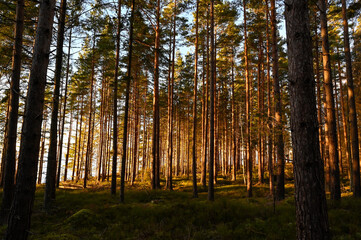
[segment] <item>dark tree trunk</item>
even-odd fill
[[[251,103],[250,99],[251,85],[249,76],[248,55],[247,29],[247,25],[246,0],[243,0],[244,27],[244,47],[245,67],[246,89],[246,139],[246,163],[247,169],[246,167],[247,177],[247,195],[248,197],[252,197],[252,177],[253,163],[252,156],[251,135]]]
[[[34,48],[33,60],[30,72],[29,82],[24,119],[21,139],[17,183],[14,197],[8,221],[8,226],[5,239],[27,239],[29,233],[30,223],[36,185],[36,181],[41,133],[41,127],[44,103],[44,97],[47,69],[49,61],[50,47],[52,32],[53,21],[55,5],[55,0],[43,1],[40,2],[40,7],[38,23]]]
[[[271,22],[272,44],[272,56],[273,64],[272,68],[273,72],[274,94],[275,104],[275,140],[277,156],[277,177],[276,196],[275,196],[277,200],[281,200],[285,198],[284,177],[285,160],[284,153],[283,131],[282,120],[282,107],[280,85],[279,81],[278,64],[278,51],[277,30],[276,11],[275,0],[271,0]]]
[[[117,167],[118,145],[118,114],[117,110],[118,106],[118,84],[119,62],[120,46],[120,42],[121,20],[121,0],[118,0],[117,19],[117,25],[116,48],[116,52],[115,67],[114,80],[113,103],[113,145],[112,168],[112,173],[111,190],[111,194],[114,195],[116,194],[116,181],[117,177],[116,175],[117,171]]]
[[[210,58],[211,65],[210,82],[210,149],[209,168],[209,172],[208,195],[208,200],[210,201],[214,201],[214,160],[215,156],[214,151],[214,120],[215,116],[214,111],[215,95],[214,97],[215,89],[214,90],[215,82],[215,70],[214,48],[215,44],[214,35],[214,0],[211,0],[210,7],[210,16],[211,20],[210,33],[211,38],[210,49]]]
[[[5,159],[2,160],[5,164],[5,171],[3,172],[4,179],[3,196],[0,213],[0,223],[6,223],[9,213],[14,194],[15,187],[14,182],[16,159],[16,146],[17,132],[18,120],[19,98],[19,87],[21,71],[23,33],[24,25],[24,0],[18,0],[16,10],[16,22],[14,34],[15,40],[13,50],[12,69],[12,73],[10,91],[10,98],[9,100],[10,106],[8,114],[5,137],[6,146],[5,153]]]
[[[196,24],[195,28],[196,28],[195,49],[195,68],[194,77],[193,106],[193,138],[192,155],[193,153],[192,160],[192,165],[193,185],[193,196],[194,198],[198,198],[197,182],[197,160],[196,147],[197,133],[196,135],[197,129],[197,95],[198,73],[198,13],[199,1],[197,0],[196,3]]]
[[[65,84],[64,102],[63,109],[62,122],[60,140],[59,147],[58,162],[58,166],[57,181],[56,186],[59,187],[60,182],[61,164],[61,160],[63,145],[64,129],[67,103],[68,93],[69,74],[70,68],[71,43],[72,39],[72,29],[70,29],[69,39],[68,44],[67,63],[66,71]],[[67,155],[66,158],[68,158]],[[66,179],[65,176],[64,179]]]
[[[55,200],[56,179],[57,161],[56,157],[57,155],[57,149],[58,127],[59,99],[59,94],[62,68],[63,52],[64,34],[65,26],[66,4],[66,0],[61,0],[60,13],[58,28],[57,41],[56,63],[55,65],[54,88],[51,119],[50,138],[47,167],[46,182],[44,196],[44,208],[48,211],[51,207],[52,201]],[[59,160],[60,162],[61,157],[60,155]]]
[[[159,59],[160,51],[159,47],[160,41],[160,0],[157,0],[156,17],[157,21],[155,31],[155,44],[154,73],[154,85],[153,108],[153,125],[152,156],[153,160],[152,161],[152,189],[156,189],[160,187],[159,175],[160,171],[159,167],[161,166],[159,162],[160,158],[159,153],[160,153],[159,148],[160,144],[159,143]]]
[[[289,64],[289,83],[291,106],[291,126],[294,157],[295,189],[297,232],[297,239],[303,240],[318,239],[330,239],[330,235],[328,225],[327,209],[324,188],[323,165],[319,149],[317,115],[316,105],[315,86],[312,63],[312,46],[310,32],[308,11],[308,1],[304,0],[296,0],[298,1],[287,0],[285,3],[285,8]]]
[[[121,171],[120,196],[120,202],[124,202],[125,179],[125,172],[127,153],[127,147],[128,127],[129,105],[130,86],[131,82],[132,72],[132,64],[133,42],[133,28],[134,20],[135,4],[135,0],[132,0],[131,11],[130,23],[129,36],[128,60],[127,72],[126,83],[126,90],[124,114],[123,137],[123,147],[121,167]]]

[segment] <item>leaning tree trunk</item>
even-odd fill
[[[8,226],[5,239],[27,239],[29,232],[32,209],[33,205],[36,186],[37,166],[39,154],[39,149],[41,134],[41,127],[43,112],[45,87],[50,51],[55,4],[56,0],[43,0],[40,4],[39,18],[34,47],[33,60],[30,73],[28,89],[25,112],[21,140],[16,189],[8,221]]]
[[[294,157],[295,189],[296,212],[297,228],[297,239],[301,240],[324,239],[330,239],[328,223],[327,208],[324,187],[323,164],[320,154],[318,135],[317,113],[316,106],[315,85],[313,73],[312,58],[312,45],[311,41],[308,11],[308,1],[304,0],[287,0],[285,3],[285,8],[289,64],[289,83],[291,106],[291,126]]]
[[[356,109],[355,98],[353,82],[352,67],[349,38],[348,21],[346,11],[346,0],[342,0],[342,14],[343,20],[344,42],[344,46],[346,65],[346,72],[348,95],[349,112],[350,130],[352,161],[352,166],[353,192],[355,197],[361,197],[360,171],[359,154],[359,146],[358,131]]]
[[[19,87],[21,71],[22,49],[24,22],[24,0],[17,0],[16,14],[15,37],[15,41],[13,49],[12,72],[9,104],[10,102],[10,108],[8,114],[7,127],[5,135],[6,139],[4,145],[6,146],[4,164],[5,162],[5,170],[3,173],[4,177],[3,198],[0,213],[0,223],[6,223],[9,213],[14,194],[15,187],[14,180],[16,160],[16,147],[17,131],[18,119],[19,97]]]

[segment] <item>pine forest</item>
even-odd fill
[[[301,240],[361,239],[360,125],[361,121],[361,2],[356,0],[39,0],[0,0],[0,199],[0,236],[5,240],[150,239],[295,239]]]

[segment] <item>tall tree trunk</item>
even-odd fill
[[[46,182],[44,196],[44,207],[47,211],[50,210],[52,202],[55,198],[56,181],[57,161],[56,157],[57,157],[58,118],[59,108],[59,96],[61,77],[63,57],[63,50],[64,36],[65,26],[66,4],[66,0],[61,0],[60,13],[59,21],[58,25],[57,44],[56,61],[55,66],[54,87],[54,91],[53,96],[51,120],[50,135],[50,141],[49,145],[47,167]]]
[[[275,0],[271,0],[271,22],[272,44],[272,54],[273,64],[272,68],[273,74],[274,92],[275,106],[275,138],[277,157],[277,177],[276,196],[275,196],[277,200],[281,200],[285,198],[284,179],[284,170],[285,166],[284,147],[283,137],[282,114],[282,107],[279,78],[278,67],[278,51],[277,30],[276,11]]]
[[[207,31],[206,44],[206,53],[207,51],[206,58],[206,86],[205,107],[205,127],[204,142],[204,146],[203,157],[204,159],[202,167],[202,171],[201,182],[204,188],[206,188],[206,179],[208,151],[208,138],[209,118],[208,120],[209,112],[209,86],[210,66],[210,60],[209,55],[210,57],[209,44],[209,8],[207,8],[207,22],[206,27]]]
[[[152,155],[153,159],[152,166],[152,190],[160,187],[159,175],[160,171],[159,166],[160,168],[159,143],[159,57],[160,51],[159,47],[160,39],[160,0],[157,0],[156,15],[157,22],[155,29],[155,47],[154,70],[154,85],[153,108],[153,140],[152,145],[153,143]]]
[[[274,192],[274,188],[273,159],[273,125],[272,114],[273,116],[272,107],[272,87],[270,75],[270,52],[269,47],[270,49],[269,22],[269,5],[268,0],[266,0],[266,39],[266,48],[267,54],[266,58],[267,66],[267,90],[268,94],[267,99],[268,108],[267,113],[268,121],[268,130],[267,134],[268,142],[268,159],[269,177],[269,181],[270,193],[274,198],[275,196]]]
[[[138,132],[139,126],[138,99],[139,95],[138,97],[137,80],[138,82],[137,76],[134,80],[134,88],[133,92],[134,100],[134,136],[133,155],[133,164],[132,171],[133,171],[132,175],[131,184],[133,185],[135,181],[137,173],[137,169],[138,153],[138,138],[139,130]]]
[[[326,145],[329,151],[330,173],[330,185],[331,199],[335,200],[339,200],[341,197],[340,185],[339,166],[339,162],[337,150],[337,131],[336,126],[335,105],[334,101],[333,88],[330,57],[329,50],[328,33],[327,20],[327,5],[326,7],[327,0],[319,0],[320,9],[321,29],[322,47],[324,75],[324,82],[326,109],[326,123],[328,132],[326,132],[326,138],[328,138],[328,145]]]
[[[70,71],[70,56],[72,36],[72,29],[70,29],[69,39],[68,44],[67,65],[66,69],[65,86],[64,100],[63,111],[61,127],[60,141],[59,146],[58,165],[58,169],[56,186],[59,187],[60,180],[61,166],[61,160],[63,145],[64,129],[66,113],[67,102],[68,92],[69,73]],[[67,155],[66,158],[68,158]]]
[[[114,195],[116,194],[116,179],[117,167],[118,145],[118,114],[117,110],[118,106],[118,80],[119,66],[120,44],[121,19],[121,0],[118,0],[117,19],[117,25],[116,48],[116,53],[115,66],[114,81],[113,104],[113,145],[112,168],[112,173],[111,190],[111,194]]]
[[[177,3],[175,0],[174,4],[173,27],[172,40],[172,44],[170,44],[172,50],[172,63],[171,70],[172,74],[171,78],[169,75],[168,92],[168,145],[168,170],[167,183],[167,187],[169,190],[173,190],[172,182],[173,156],[173,92],[175,68],[175,63],[174,61],[175,57],[176,25],[177,7]]]
[[[316,84],[317,94],[317,117],[319,125],[319,139],[320,145],[321,159],[324,159],[325,154],[324,147],[324,141],[322,115],[322,106],[321,87],[320,68],[319,63],[320,65],[319,58],[319,44],[318,31],[317,16],[317,12],[316,10],[314,15],[315,21],[315,57],[314,55],[315,61]]]
[[[361,197],[360,173],[359,152],[359,146],[358,131],[356,109],[354,91],[352,69],[352,65],[350,49],[348,26],[348,21],[346,11],[346,0],[342,0],[342,16],[343,20],[344,42],[344,46],[346,65],[347,91],[348,95],[349,113],[350,128],[350,132],[352,155],[352,170],[353,188],[353,192],[355,197]]]
[[[347,103],[348,102],[344,103],[344,99],[343,86],[341,75],[341,69],[340,62],[338,59],[338,67],[340,74],[339,85],[340,83],[340,100],[342,117],[343,133],[344,142],[344,146],[346,150],[346,159],[347,163],[351,189],[353,185],[351,173],[352,173],[352,167],[351,154],[350,137],[347,116],[346,112],[349,112],[347,108]]]
[[[236,133],[237,135],[236,128],[236,118],[235,99],[235,87],[234,68],[234,58],[235,52],[234,54],[234,49],[232,46],[232,50],[231,69],[231,81],[232,97],[231,101],[232,115],[232,142],[233,164],[232,181],[236,181],[237,167],[236,161],[237,149],[237,138]]]
[[[208,194],[208,200],[210,201],[214,201],[214,160],[215,156],[214,151],[214,122],[215,116],[214,112],[215,94],[214,96],[215,90],[214,88],[215,84],[215,63],[214,52],[215,52],[214,48],[215,44],[214,33],[214,0],[211,0],[210,7],[210,16],[211,20],[210,33],[211,38],[210,49],[210,55],[211,69],[210,78],[211,76],[210,83],[210,146],[209,171]]]
[[[120,202],[124,202],[125,179],[125,171],[127,155],[127,148],[128,126],[129,104],[130,86],[132,75],[132,65],[133,43],[133,30],[135,6],[135,0],[132,0],[131,11],[130,22],[129,37],[128,60],[127,72],[126,85],[126,95],[124,113],[123,137],[123,147],[121,167],[121,172],[120,195]]]
[[[48,1],[41,1],[40,6],[37,31],[33,54],[33,60],[30,72],[29,82],[23,126],[20,147],[19,163],[16,189],[8,221],[8,226],[5,239],[27,239],[29,233],[31,214],[33,205],[36,186],[37,167],[38,163],[39,149],[41,134],[41,127],[44,103],[44,97],[47,69],[49,60],[53,21],[56,0],[50,0]]]
[[[96,33],[94,32],[93,40],[92,53],[91,71],[90,88],[90,96],[88,124],[87,146],[86,151],[86,155],[84,173],[84,178],[83,187],[86,188],[87,186],[88,175],[92,152],[92,135],[93,109],[93,100],[94,90],[95,70],[95,47]]]
[[[194,77],[193,106],[193,139],[192,154],[193,152],[192,161],[192,165],[193,185],[193,196],[194,198],[198,198],[197,182],[197,158],[196,149],[197,133],[196,135],[197,129],[197,95],[198,73],[198,16],[199,0],[197,0],[196,3],[196,27],[195,25],[196,30],[195,47],[195,68]]]
[[[289,83],[291,107],[291,125],[294,159],[295,187],[296,216],[297,224],[297,239],[330,239],[327,211],[326,199],[324,191],[323,166],[319,148],[316,101],[312,62],[312,46],[310,32],[308,11],[308,1],[304,0],[292,1],[294,0],[286,0],[285,5],[286,24],[288,44],[289,68]]]
[[[10,91],[10,97],[9,101],[10,107],[9,109],[5,136],[6,140],[3,140],[6,142],[5,157],[3,161],[5,164],[5,170],[3,173],[4,178],[3,197],[0,212],[0,219],[1,223],[6,223],[14,195],[15,186],[14,182],[16,159],[16,146],[17,132],[18,120],[19,98],[19,87],[21,71],[23,33],[24,25],[24,0],[18,0],[16,8],[16,22],[14,34],[15,40],[13,48],[12,69],[12,73]]]
[[[73,116],[72,111],[70,114],[70,126],[68,134],[67,150],[65,162],[64,176],[63,181],[67,181],[68,164],[70,151],[71,143],[72,126]]]
[[[251,110],[250,103],[251,105],[250,96],[250,91],[251,85],[249,76],[248,55],[248,50],[247,29],[247,25],[246,0],[243,0],[243,5],[244,27],[244,46],[245,68],[246,90],[246,120],[245,118],[246,124],[246,162],[247,170],[246,168],[247,176],[247,195],[248,197],[252,197],[252,175],[253,165],[252,158],[251,135],[251,130],[250,132],[251,124]]]

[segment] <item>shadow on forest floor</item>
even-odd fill
[[[286,199],[273,205],[273,199],[269,192],[268,184],[254,184],[253,189],[253,198],[246,198],[246,188],[241,177],[235,182],[220,177],[215,187],[215,202],[207,202],[207,188],[199,185],[199,199],[192,198],[192,184],[191,179],[181,178],[174,178],[174,191],[164,190],[150,190],[149,184],[137,182],[132,186],[126,186],[125,199],[124,204],[119,203],[119,188],[116,196],[110,196],[110,183],[90,181],[87,189],[83,189],[82,183],[64,182],[57,192],[57,198],[51,213],[45,213],[42,208],[44,189],[43,185],[38,186],[33,213],[30,239],[45,240],[112,239],[228,239],[295,239],[295,216],[293,192],[293,186],[289,182],[286,186]],[[361,200],[355,199],[344,193],[340,204],[333,204],[329,201],[329,216],[331,229],[334,239],[361,239]],[[0,228],[1,234],[5,232],[5,226]],[[162,182],[162,187],[166,183]]]

